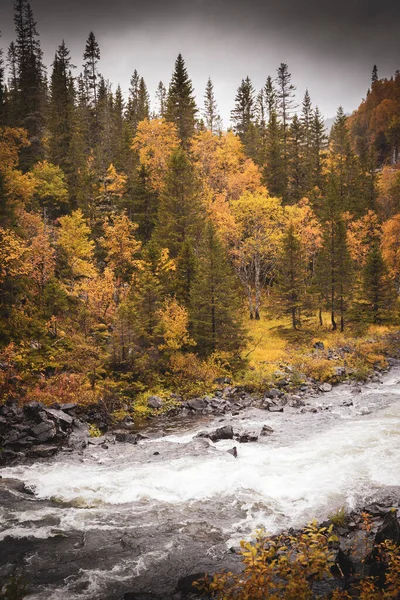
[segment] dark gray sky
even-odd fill
[[[400,66],[400,2],[392,0],[312,0],[306,3],[295,0],[140,0],[31,0],[45,55],[45,63],[50,64],[56,47],[63,37],[71,51],[74,64],[81,68],[83,50],[88,33],[93,30],[100,45],[102,57],[98,70],[115,85],[119,82],[125,92],[128,88],[130,76],[135,68],[144,76],[153,101],[156,85],[161,78],[168,85],[177,53],[182,53],[194,85],[199,105],[201,105],[206,81],[209,75],[213,79],[220,111],[227,126],[235,92],[242,78],[249,75],[258,90],[268,75],[275,76],[277,66],[282,62],[288,63],[300,102],[307,86],[314,104],[318,104],[325,117],[332,117],[341,103],[347,113],[356,108],[368,88],[373,64],[378,64],[379,77],[390,77]],[[0,43],[5,49],[14,36],[13,20],[13,0],[0,0],[0,26],[3,36]]]

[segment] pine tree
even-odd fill
[[[73,132],[74,120],[74,108],[75,95],[73,79],[71,71],[74,67],[71,63],[70,54],[63,39],[55,55],[51,77],[50,97],[49,108],[49,114],[47,126],[49,131],[49,155],[51,162],[63,168],[64,172],[68,175],[71,171],[70,150]]]
[[[347,245],[346,226],[342,216],[342,201],[340,194],[338,181],[330,175],[322,216],[323,226],[323,235],[322,246],[317,265],[317,281],[321,296],[325,299],[326,307],[330,310],[332,331],[337,330],[337,313],[339,313],[340,321],[340,330],[344,331],[345,321],[345,313],[347,309],[351,290],[352,276],[351,261]]]
[[[292,328],[296,329],[301,326],[301,319],[300,315],[303,302],[304,292],[303,262],[302,257],[300,240],[296,234],[293,224],[290,224],[282,240],[282,248],[278,270],[278,294],[283,306],[284,311],[290,313],[292,324]]]
[[[184,146],[187,146],[189,140],[192,136],[194,132],[197,109],[194,97],[193,85],[188,75],[184,60],[180,53],[175,61],[175,69],[169,87],[166,112],[166,119],[176,125],[179,136]]]
[[[166,112],[167,96],[167,92],[165,87],[162,81],[160,81],[157,87],[156,93],[157,107],[157,115],[160,119],[161,118],[165,117]]]
[[[222,128],[221,119],[218,113],[218,109],[216,99],[215,100],[214,87],[210,77],[207,82],[206,87],[204,98],[204,109],[203,113],[205,121],[205,125],[207,129],[213,133],[219,132]]]
[[[268,121],[271,119],[272,113],[276,111],[277,106],[276,105],[277,102],[276,93],[273,83],[272,78],[268,76],[264,87],[265,97],[265,104],[267,111]]]
[[[282,128],[278,120],[276,112],[272,111],[267,128],[266,149],[266,164],[263,175],[268,189],[271,195],[281,197],[285,194],[287,186],[287,173],[285,170],[283,155]]]
[[[5,121],[8,126],[13,127],[18,126],[18,73],[17,60],[16,47],[14,42],[11,42],[8,49],[7,56],[8,79],[7,86],[7,99],[6,116]]]
[[[310,150],[310,160],[311,182],[310,189],[315,187],[322,189],[324,184],[323,177],[323,157],[322,155],[323,151],[326,147],[327,137],[324,123],[318,108],[316,107],[313,114],[311,122],[311,137],[310,141],[311,145]]]
[[[231,113],[231,118],[234,125],[234,130],[239,136],[243,142],[244,142],[249,133],[250,130],[254,123],[254,89],[249,77],[243,79],[237,91],[235,99],[235,106]]]
[[[21,163],[26,170],[45,155],[42,141],[44,126],[45,102],[44,69],[42,59],[42,52],[35,22],[30,4],[25,0],[16,0],[14,7],[15,12],[14,19],[17,37],[13,48],[15,52],[17,92],[16,96],[17,108],[15,112],[16,124],[27,129],[31,145],[22,152]]]
[[[125,205],[127,206],[129,215],[134,222],[138,224],[138,235],[139,239],[146,243],[150,240],[156,223],[158,204],[158,195],[149,183],[148,171],[144,165],[141,165],[135,175],[132,192],[132,196]]]
[[[200,355],[208,355],[218,350],[238,353],[243,346],[244,340],[244,334],[241,321],[240,310],[241,302],[237,292],[238,286],[226,257],[225,251],[210,222],[207,227],[200,253],[197,275],[192,289],[190,314],[192,334],[197,344],[197,349]]]
[[[297,202],[306,194],[306,160],[304,149],[304,128],[297,115],[295,114],[289,127],[288,142],[288,198],[292,203]]]
[[[173,152],[170,160],[169,167],[166,177],[166,186],[161,195],[156,228],[154,232],[154,238],[160,248],[169,248],[171,258],[175,259],[180,253],[185,241],[190,240],[192,244],[197,244],[201,236],[202,228],[202,209],[200,199],[200,189],[193,168],[185,151],[180,147]]]
[[[84,62],[84,77],[86,88],[86,93],[89,105],[96,113],[98,97],[98,89],[99,75],[97,67],[98,62],[100,59],[100,49],[93,32],[90,32],[89,36],[86,42],[85,50],[83,56]]]
[[[294,97],[295,86],[291,82],[291,75],[288,70],[288,65],[282,62],[277,70],[277,76],[276,80],[277,88],[277,100],[278,116],[280,117],[282,124],[283,140],[284,152],[286,152],[286,145],[289,125],[291,120],[291,114],[295,108]]]
[[[372,87],[377,80],[378,82],[378,72],[377,65],[374,65],[372,71],[372,75],[371,77]]]
[[[193,246],[193,241],[190,239],[186,239],[182,245],[176,260],[176,265],[175,280],[174,284],[177,300],[185,306],[189,306],[192,287],[196,275],[198,264],[198,259]]]
[[[363,285],[364,313],[371,322],[376,323],[380,323],[389,320],[395,304],[396,298],[396,292],[393,283],[388,276],[387,268],[383,259],[379,239],[372,239],[365,266],[363,270]]]

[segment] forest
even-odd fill
[[[371,327],[390,329],[399,324],[400,255],[400,70],[389,79],[380,79],[374,65],[366,96],[351,116],[339,107],[329,136],[322,115],[306,91],[300,107],[295,103],[295,88],[288,65],[282,62],[257,92],[248,76],[243,78],[232,101],[231,126],[223,127],[211,78],[207,81],[201,106],[182,56],[178,54],[170,82],[159,82],[155,101],[151,102],[144,77],[134,69],[127,98],[101,75],[101,49],[92,31],[82,46],[82,68],[73,66],[67,44],[61,40],[50,69],[46,71],[35,17],[27,0],[15,0],[15,41],[0,53],[0,388],[3,398],[91,402],[106,399],[133,402],[155,388],[192,396],[226,375],[247,379],[251,352],[262,342],[257,333],[270,323],[283,323],[287,337],[297,345],[328,333],[361,336]]]

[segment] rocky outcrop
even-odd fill
[[[14,404],[7,404],[0,407],[0,464],[4,465],[14,460],[26,458],[44,458],[54,455],[63,444],[67,444],[74,427],[79,424],[73,414],[75,405],[70,404],[63,406],[56,404],[49,408],[38,402],[32,402],[21,407]]]

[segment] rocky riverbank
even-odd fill
[[[85,447],[89,444],[105,446],[109,443],[119,442],[136,444],[147,437],[145,431],[149,428],[161,429],[175,420],[178,425],[183,421],[195,418],[230,415],[234,417],[250,407],[258,407],[272,413],[294,408],[301,413],[322,410],[329,410],[329,407],[316,406],[310,400],[332,391],[332,384],[309,379],[297,385],[292,373],[292,367],[288,366],[276,372],[273,387],[269,387],[263,394],[253,394],[243,389],[232,386],[228,379],[219,381],[221,387],[211,395],[185,400],[176,396],[174,408],[160,414],[163,404],[163,399],[156,396],[149,398],[148,403],[154,414],[142,421],[139,426],[129,415],[117,423],[113,423],[104,406],[98,404],[87,406],[72,404],[61,405],[56,402],[49,407],[37,402],[26,403],[22,406],[12,403],[0,406],[0,465],[12,464],[19,461],[50,457],[61,451],[67,452]],[[387,370],[377,369],[368,379],[366,383],[379,383]],[[348,378],[347,382],[355,396],[361,392],[361,384]],[[237,439],[242,442],[255,441],[253,432],[246,432]],[[93,424],[102,435],[98,438],[91,437],[88,424]],[[390,367],[398,363],[395,359],[389,359]],[[343,373],[338,373],[339,380]]]

